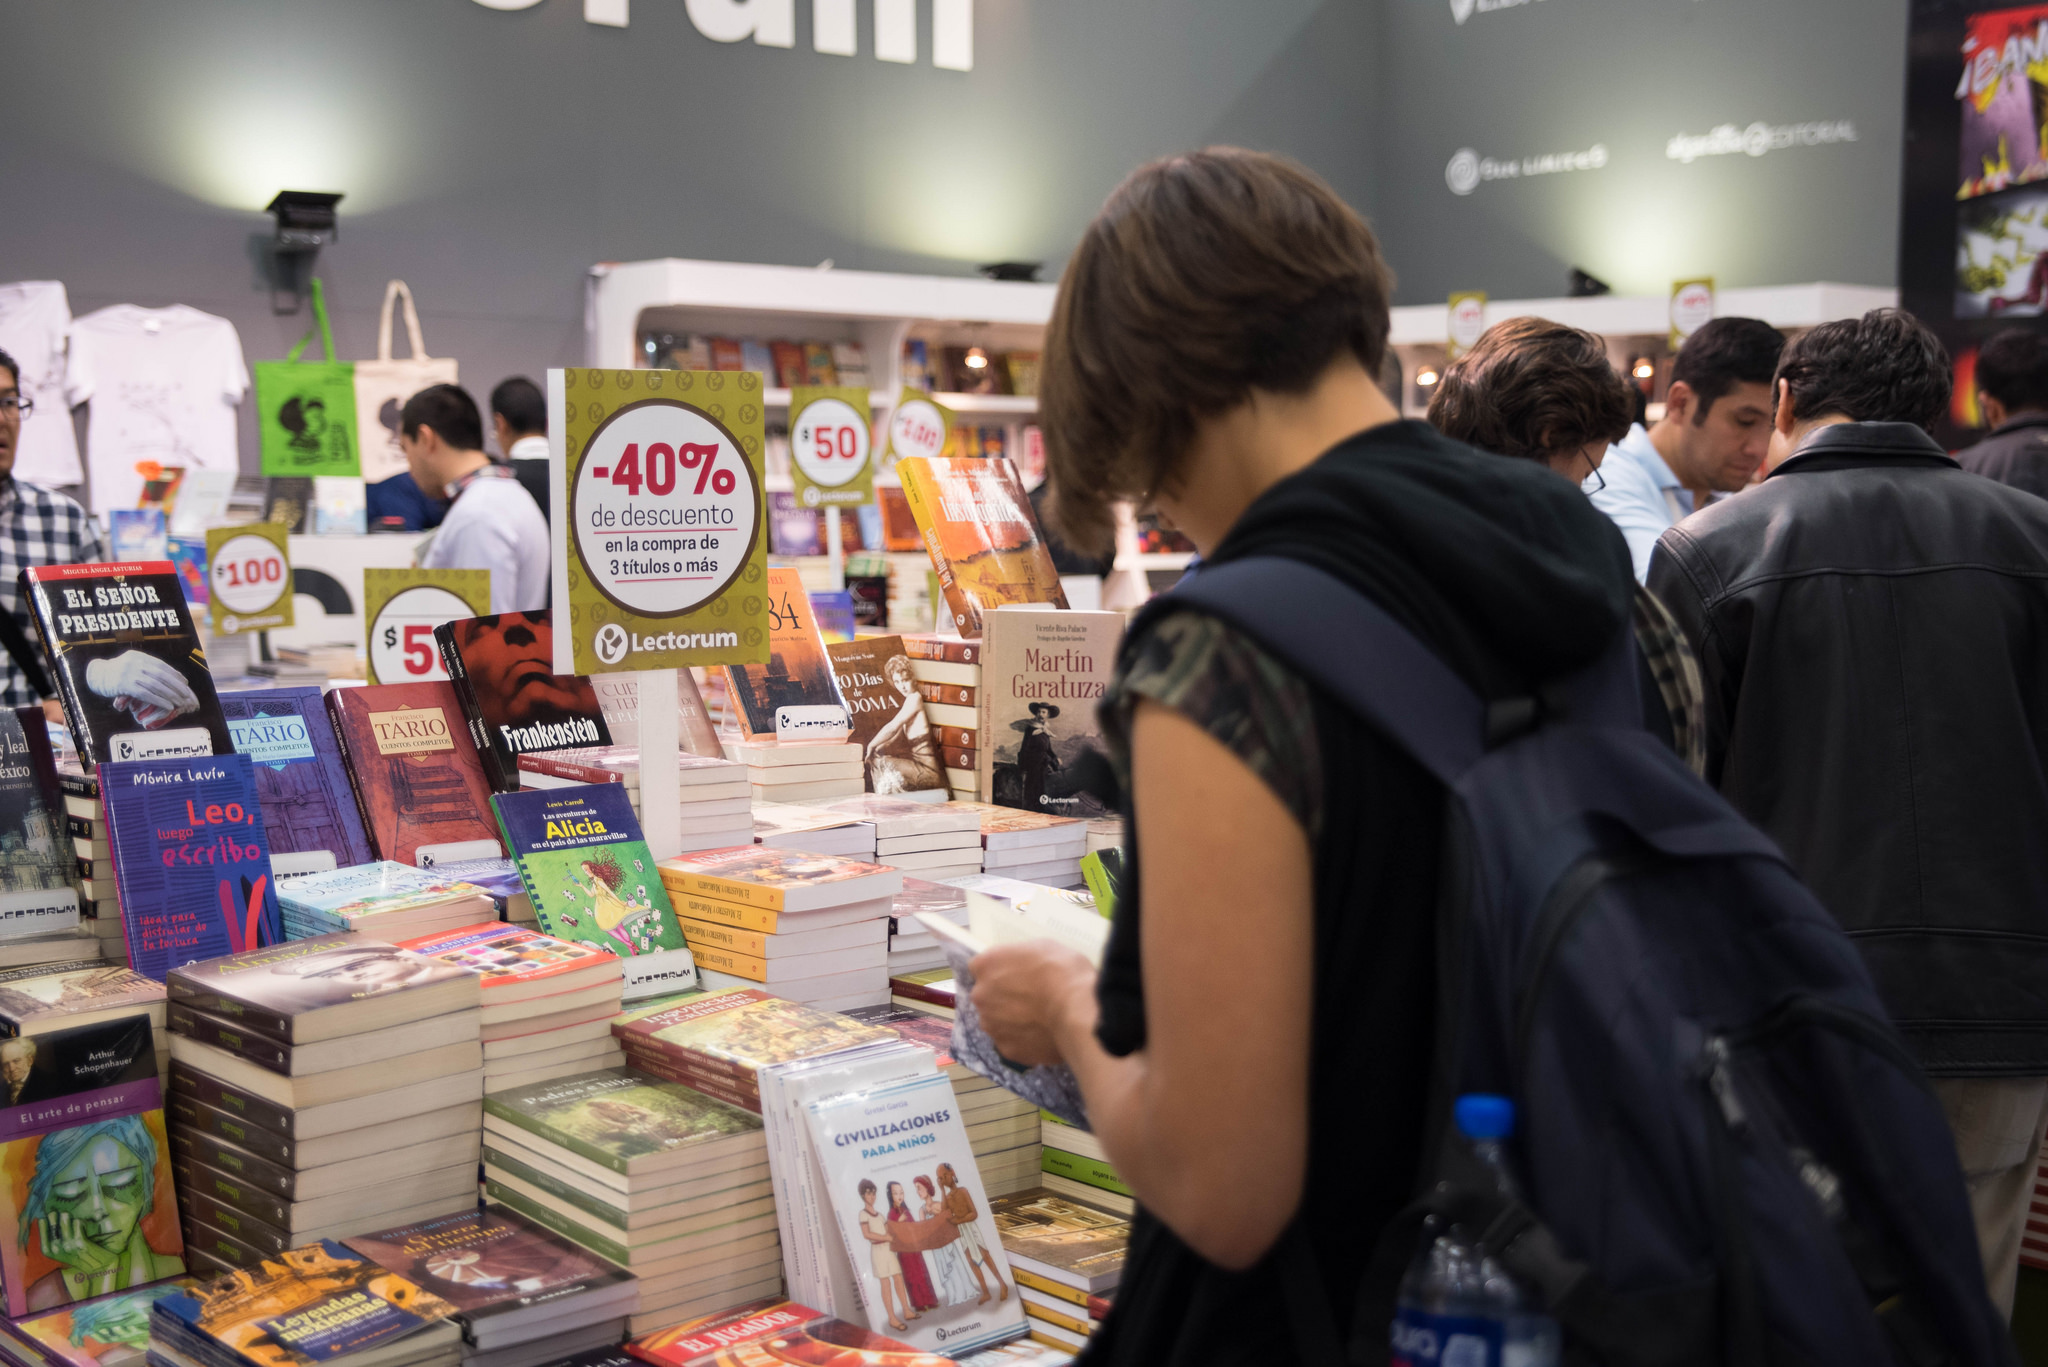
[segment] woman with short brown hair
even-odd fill
[[[1434,1022],[1434,912],[1446,806],[1444,790],[1405,751],[1238,630],[1183,607],[1127,642],[1102,713],[1128,827],[1128,877],[1099,975],[1079,956],[1044,942],[1003,947],[976,959],[974,1004],[1008,1058],[1073,1066],[1096,1134],[1140,1204],[1116,1306],[1090,1342],[1088,1361],[1150,1367],[1295,1360],[1285,1326],[1303,1308],[1349,1327],[1373,1242],[1409,1197],[1419,1167]],[[1632,574],[1622,537],[1573,487],[1531,464],[1483,454],[1400,417],[1376,383],[1387,340],[1390,278],[1368,226],[1318,178],[1275,156],[1216,148],[1142,167],[1112,195],[1067,266],[1046,347],[1040,398],[1056,527],[1081,548],[1106,542],[1116,499],[1150,505],[1189,536],[1209,563],[1273,554],[1313,563],[1376,601],[1487,698],[1519,696],[1602,655],[1626,625]]]

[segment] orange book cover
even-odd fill
[[[847,706],[831,666],[807,593],[795,568],[770,568],[767,573],[770,623],[770,656],[767,663],[724,667],[730,698],[737,704],[740,722],[749,738],[773,738],[777,735],[776,715],[783,706],[835,705],[843,709]]]
[[[1048,604],[1066,609],[1066,598],[1015,465],[1007,459],[934,459],[917,457],[898,462],[898,474],[960,635],[979,638],[985,611],[1007,604]]]

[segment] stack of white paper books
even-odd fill
[[[781,743],[771,739],[743,739],[732,733],[720,734],[726,758],[745,765],[753,797],[761,802],[818,803],[861,794],[865,786],[862,751],[858,743],[809,741]]]
[[[874,857],[877,862],[901,869],[905,874],[932,882],[983,871],[981,819],[977,811],[950,803],[934,805],[894,797],[866,794],[829,804],[829,810],[872,823],[875,833]]]
[[[963,927],[967,922],[966,891],[956,886],[905,876],[903,890],[896,895],[891,910],[888,966],[892,977],[942,966],[947,960],[936,936],[919,924],[916,918],[921,913],[939,915]]]
[[[1059,887],[1077,887],[1083,882],[1079,862],[1089,850],[1090,823],[1084,820],[988,804],[957,804],[980,814],[983,850],[983,871],[1013,879]]]
[[[872,860],[876,851],[876,827],[862,817],[822,807],[796,803],[760,803],[753,811],[754,842],[767,847]]]
[[[676,758],[681,801],[681,853],[752,843],[752,791],[746,767],[731,760],[684,754]],[[521,786],[538,789],[570,786],[577,783],[619,782],[626,787],[635,815],[644,819],[639,751],[617,747],[598,747],[520,756]]]

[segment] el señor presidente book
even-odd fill
[[[130,963],[137,973],[162,981],[173,967],[278,943],[282,930],[252,761],[245,755],[229,753],[195,758],[143,760],[99,765],[99,781]]]
[[[516,792],[519,788],[518,755],[613,744],[614,739],[590,677],[557,675],[552,671],[552,613],[544,610],[462,619],[437,626],[434,634],[443,661],[461,704],[493,792]]]
[[[1122,613],[1007,607],[985,615],[983,683],[979,691],[978,785],[994,804],[1052,815],[1088,819],[1114,814],[1084,788],[1082,756],[1105,750],[1096,710],[1112,676],[1123,636],[1124,620]]]
[[[328,694],[328,704],[350,773],[366,832],[376,857],[423,866],[474,859],[502,858],[506,855],[487,806],[490,790],[452,683],[437,681],[338,689]]]
[[[667,892],[622,784],[591,784],[567,788],[500,794],[490,798],[542,930],[552,936],[605,948],[623,959],[627,999],[696,988],[696,967]]]
[[[221,703],[235,751],[251,758],[274,872],[278,877],[319,872],[371,862],[372,854],[331,721],[317,686],[238,691],[224,696]]]
[[[981,637],[985,613],[1004,604],[1043,603],[1065,608],[1068,601],[1015,466],[1007,458],[977,459],[911,457],[898,462],[897,471],[960,636]]]
[[[769,660],[764,664],[724,666],[729,698],[748,738],[774,738],[778,735],[777,712],[784,706],[834,706],[845,710],[846,704],[825,649],[808,594],[796,569],[770,568],[766,575],[771,627]]]
[[[168,560],[118,564],[39,566],[25,570],[28,604],[54,672],[67,721],[87,766],[103,762],[230,753],[232,742],[202,647],[175,568]]]

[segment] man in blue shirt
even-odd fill
[[[1716,496],[1745,488],[1765,458],[1775,409],[1770,388],[1786,340],[1773,326],[1756,319],[1720,318],[1706,323],[1685,343],[1676,360],[1663,418],[1648,430],[1638,423],[1609,453],[1587,487],[1593,503],[1619,526],[1628,541],[1638,581],[1646,581],[1651,554],[1661,534]]]

